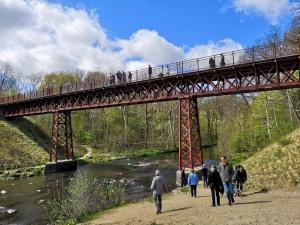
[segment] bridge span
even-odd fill
[[[300,66],[300,42],[295,45],[284,43],[279,43],[234,51],[201,58],[183,61],[142,70],[130,71],[130,77],[118,82],[112,81],[109,74],[104,80],[77,83],[67,86],[62,86],[57,88],[49,87],[43,90],[29,93],[22,93],[12,96],[7,96],[0,99],[0,112],[6,118],[52,113],[53,117],[50,162],[57,162],[57,146],[64,146],[66,159],[74,159],[73,152],[71,118],[71,111],[99,108],[177,100],[179,104],[179,170],[183,167],[192,167],[203,162],[197,102],[197,97],[203,97],[254,92],[293,88],[300,88],[300,82],[299,72]]]

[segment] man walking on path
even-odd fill
[[[220,197],[219,192],[220,194],[220,187],[221,189],[223,185],[222,182],[219,172],[216,170],[216,166],[212,166],[209,174],[208,175],[208,185],[210,186],[212,198],[212,207],[215,207],[216,205],[216,199],[217,201],[217,205],[220,206]]]
[[[188,180],[188,185],[190,185],[191,191],[191,195],[192,197],[196,197],[197,193],[196,194],[197,190],[196,191],[198,183],[199,180],[197,174],[195,174],[194,168],[190,174],[189,173]]]
[[[228,200],[228,204],[230,207],[232,203],[234,203],[233,193],[232,180],[232,176],[234,175],[234,171],[232,166],[228,161],[226,157],[227,156],[222,156],[221,159],[221,161],[219,165],[219,172],[223,183],[224,189],[225,192]]]
[[[202,176],[203,186],[205,188],[207,188],[208,184],[207,186],[207,183],[208,169],[207,169],[205,164],[203,164],[202,172]]]
[[[153,190],[153,198],[156,209],[156,214],[157,214],[161,213],[162,207],[162,194],[167,192],[167,185],[164,177],[162,176],[160,176],[160,171],[158,170],[156,170],[155,173],[156,176],[153,178],[151,186],[151,190]]]
[[[186,186],[187,182],[187,181],[185,173],[185,169],[183,166],[181,173],[181,188],[185,186]]]

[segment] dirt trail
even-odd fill
[[[82,157],[78,159],[80,159],[91,158],[92,156],[92,148],[88,147],[90,146],[84,145],[83,146],[87,149],[87,153]]]
[[[169,225],[184,225],[219,224],[246,225],[250,224],[273,225],[300,224],[300,187],[292,191],[271,191],[266,193],[248,192],[245,197],[235,199],[237,203],[230,207],[227,205],[225,196],[221,198],[221,206],[215,208],[211,207],[210,189],[199,189],[198,198],[191,198],[188,193],[183,193],[179,191],[174,191],[163,198],[163,213],[159,215],[155,214],[153,203],[146,200],[136,203],[131,204],[115,209],[110,210],[95,220],[88,223],[89,225],[104,224],[117,224],[128,225],[135,224],[156,225],[160,224]]]

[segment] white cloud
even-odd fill
[[[197,45],[189,50],[189,51],[186,55],[187,58],[196,58],[208,56],[216,54],[230,52],[230,51],[242,49],[242,45],[239,43],[229,38],[225,38],[227,39],[224,39],[215,43],[211,41],[208,42],[208,44]]]
[[[233,0],[233,5],[236,10],[237,11],[242,12],[246,14],[254,13],[265,16],[272,24],[277,24],[280,17],[283,13],[291,8],[293,4],[287,0]]]
[[[229,51],[241,48],[239,43],[227,38],[216,43],[210,42],[207,44],[198,45],[186,50],[183,47],[174,45],[159,35],[159,33],[153,30],[142,29],[137,31],[127,39],[112,39],[106,34],[105,30],[99,22],[98,16],[93,12],[90,13],[83,9],[70,8],[40,0],[0,0],[0,61],[5,61],[11,63],[16,71],[26,74],[45,72],[80,69],[83,70],[95,70],[108,71],[120,69],[138,69],[143,68],[149,64],[154,65],[158,65],[185,59],[198,57],[225,51]]]

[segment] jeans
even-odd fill
[[[202,176],[203,183],[203,187],[206,188],[207,188],[207,176]]]
[[[156,212],[161,212],[162,208],[162,194],[154,194],[153,192],[153,200],[156,208]]]
[[[229,203],[233,203],[234,202],[233,195],[233,187],[231,182],[223,182],[224,189],[224,193],[225,192]]]
[[[192,197],[196,197],[196,193],[197,185],[192,185],[190,186],[191,188],[191,195]]]
[[[220,205],[220,198],[219,191],[219,187],[211,187],[212,202],[212,205],[216,205],[215,198],[217,198],[217,204]]]

